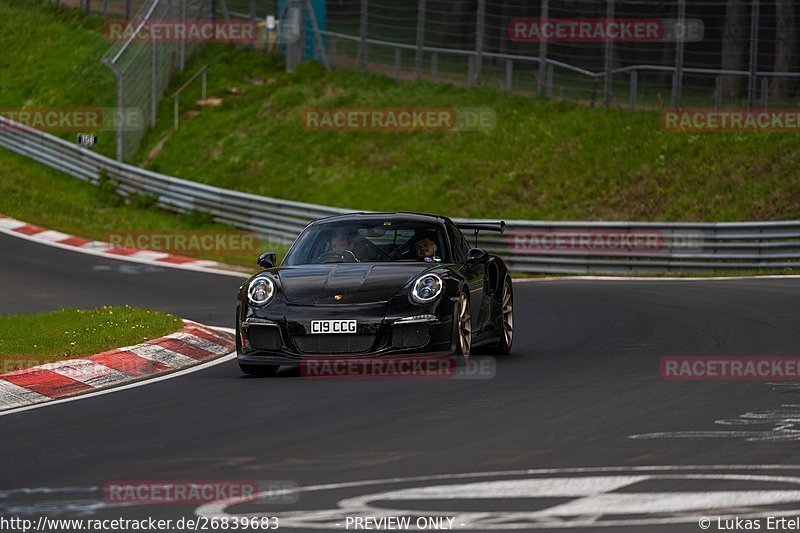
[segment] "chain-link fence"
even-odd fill
[[[103,63],[109,67],[116,78],[117,93],[116,156],[120,161],[129,158],[138,148],[146,128],[156,125],[158,102],[172,80],[175,73],[185,67],[187,57],[197,50],[200,44],[182,39],[144,39],[138,34],[145,25],[163,21],[212,19],[212,4],[210,0],[152,0],[141,5],[139,11],[126,21],[135,29],[126,37],[114,43],[102,58]],[[140,127],[132,127],[127,117],[138,115],[144,119]]]
[[[659,108],[672,107],[800,107],[800,0],[522,0],[53,0],[59,3],[118,17],[160,19],[201,18],[262,20],[274,14],[297,33],[304,49],[283,44],[290,70],[302,59],[317,58],[334,67],[370,69],[396,77],[488,86],[502,90],[612,106]],[[103,60],[118,77],[118,108],[139,108],[149,126],[155,122],[155,105],[175,72],[198,45],[186,43],[141,43],[133,39],[114,44]],[[143,132],[117,131],[117,157],[128,159],[139,146]]]
[[[721,107],[798,106],[800,60],[798,53],[800,2],[794,0],[331,0],[327,1],[329,52],[335,66],[376,70],[401,78],[424,79],[493,86],[499,89],[616,106],[678,107]]]
[[[210,7],[215,13],[217,18],[228,19],[265,19],[267,15],[275,15],[278,11],[277,0],[207,0]],[[142,11],[145,6],[150,4],[153,0],[51,0],[57,5],[81,10],[85,12],[99,14],[105,17],[123,17],[130,19]]]
[[[155,39],[144,36],[150,29],[158,27],[160,22],[165,30],[175,21],[192,22],[214,20],[238,20],[262,21],[278,12],[277,0],[51,0],[57,5],[100,15],[109,20],[123,22],[122,37],[112,44],[101,60],[116,76],[116,156],[118,160],[128,160],[138,149],[146,129],[156,125],[158,103],[177,72],[185,67],[187,59],[202,46],[202,40],[182,39]],[[262,45],[268,44],[270,37],[268,33],[265,41]]]
[[[92,12],[108,16],[129,18],[140,11],[145,4],[149,4],[151,0],[53,0],[55,4],[66,7],[81,9],[86,12]]]

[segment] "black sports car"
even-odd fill
[[[243,373],[274,376],[280,365],[296,365],[315,356],[347,357],[351,356],[372,357],[403,354],[456,355],[463,362],[474,348],[482,345],[501,355],[510,352],[513,333],[513,299],[511,275],[502,259],[470,245],[461,230],[478,231],[503,231],[504,222],[457,225],[446,217],[412,213],[376,214],[357,213],[320,219],[305,228],[278,267],[274,253],[263,253],[258,262],[264,269],[239,287],[237,310],[237,356]]]

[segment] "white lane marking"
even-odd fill
[[[750,442],[789,441],[800,441],[800,404],[782,404],[783,409],[761,412],[747,412],[734,419],[726,419],[716,420],[715,424],[726,426],[773,426],[769,429],[737,430],[710,430],[688,431],[665,431],[631,435],[627,438],[635,439],[690,438],[740,438]]]
[[[344,517],[393,516],[452,516],[458,529],[486,530],[571,528],[696,523],[702,509],[721,519],[796,515],[800,510],[777,507],[757,509],[771,505],[800,504],[800,489],[783,489],[787,484],[800,486],[800,478],[783,476],[715,473],[719,471],[798,470],[798,465],[694,465],[681,466],[612,467],[547,469],[413,477],[331,484],[296,488],[297,492],[319,491],[397,483],[466,479],[480,477],[554,475],[559,477],[522,479],[522,485],[500,480],[496,490],[490,490],[491,496],[508,501],[515,498],[546,497],[555,496],[576,496],[576,500],[533,511],[513,512],[486,509],[466,512],[424,509],[404,509],[397,501],[414,499],[430,488],[447,500],[483,498],[480,490],[473,490],[479,483],[453,484],[443,487],[412,487],[389,492],[380,492],[339,501],[332,509],[306,509],[299,511],[281,511],[281,525],[289,529],[340,529]],[[675,481],[714,483],[734,481],[755,483],[754,490],[739,490],[680,491]],[[665,491],[603,493],[604,488],[627,487],[634,477],[651,484],[665,481]],[[228,516],[225,508],[247,500],[231,499],[200,506],[194,514],[208,518]],[[560,488],[559,483],[566,482],[575,473],[586,474],[597,473],[597,477],[585,476],[573,485],[573,494]],[[621,472],[619,483],[610,479],[609,472]],[[767,483],[776,484],[776,490],[767,490],[762,486]],[[241,514],[235,516],[261,516],[264,512]],[[481,507],[480,502],[471,501],[470,508]],[[371,502],[383,502],[382,506],[372,506]],[[587,492],[595,494],[585,498],[580,496]],[[632,476],[632,472],[650,474]],[[700,470],[714,473],[694,473]]]
[[[0,417],[40,408],[44,408],[68,402],[77,401],[139,387],[166,380],[176,378],[191,373],[203,370],[212,366],[226,362],[236,358],[236,353],[235,351],[225,356],[190,367],[182,370],[136,382],[120,386],[80,395],[17,408],[15,409],[0,411]]]
[[[7,381],[0,379],[0,409],[14,408],[20,406],[25,406],[29,404],[49,401],[50,398],[28,389]]]
[[[661,281],[691,281],[695,282],[706,281],[752,280],[779,279],[800,279],[800,275],[763,275],[741,276],[696,277],[656,277],[618,276],[570,276],[566,275],[550,276],[538,278],[514,278],[512,273],[513,284],[520,283],[549,282],[566,281],[625,281],[629,282],[640,281],[646,282]]]
[[[589,476],[562,478],[525,479],[476,482],[453,485],[441,485],[411,488],[381,494],[381,499],[405,500],[506,498],[510,493],[519,498],[552,497],[573,497],[592,496],[616,490],[650,478],[645,475],[638,476]],[[355,502],[358,498],[346,501]]]
[[[41,365],[41,368],[46,369],[61,375],[75,380],[95,388],[103,387],[131,379],[130,377],[120,372],[102,364],[88,359],[72,359],[63,361]]]
[[[2,222],[10,220],[0,218],[0,232],[10,236],[27,240],[43,245],[55,247],[64,250],[113,260],[153,265],[175,269],[230,276],[246,279],[250,274],[205,266],[201,266],[208,263],[199,260],[192,263],[186,263],[182,264],[154,261],[150,259],[106,253],[91,248],[95,246],[108,250],[112,246],[106,243],[94,244],[100,241],[78,247],[37,239],[36,235],[30,236],[7,229],[11,224]],[[20,223],[16,227],[27,225],[26,223]]]
[[[601,494],[578,499],[561,505],[557,505],[534,513],[537,516],[598,516],[606,514],[626,514],[630,515],[643,514],[670,513],[739,508],[796,502],[800,501],[800,490],[732,490],[730,491],[631,493],[611,494]]]
[[[748,412],[741,414],[736,418],[715,420],[715,424],[725,426],[773,426],[770,428],[758,428],[733,430],[664,431],[630,435],[630,439],[726,438],[735,438],[753,442],[800,441],[800,404],[782,404],[779,409],[756,412]],[[773,389],[788,388],[793,391],[800,386],[800,382],[769,382]]]

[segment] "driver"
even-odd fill
[[[341,254],[348,250],[352,251],[353,247],[353,241],[352,234],[347,228],[335,228],[330,240],[331,250]]]
[[[415,247],[417,258],[426,262],[440,262],[441,258],[437,256],[438,248],[437,244],[433,240],[428,237],[424,237],[416,242]]]
[[[332,230],[331,236],[329,241],[330,245],[329,253],[339,254],[343,257],[347,255],[352,255],[352,258],[356,261],[370,260],[370,254],[368,248],[365,244],[365,240],[354,228],[348,227],[338,227]]]

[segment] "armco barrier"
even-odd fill
[[[800,221],[732,223],[565,222],[515,221],[507,221],[507,231],[503,234],[481,233],[479,242],[481,246],[504,257],[514,271],[536,273],[599,274],[645,274],[706,272],[715,271],[782,270],[800,267]],[[293,239],[310,222],[321,217],[350,212],[350,210],[283,200],[224,189],[155,173],[116,161],[49,134],[16,124],[0,116],[0,146],[72,176],[96,184],[102,171],[119,185],[118,190],[124,195],[140,192],[156,196],[160,205],[167,209],[180,212],[195,210],[209,214],[216,220],[266,236]],[[486,220],[462,219],[456,222],[473,222]]]

